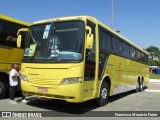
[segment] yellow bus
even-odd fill
[[[93,17],[89,16],[73,16],[71,17],[66,17],[43,20],[35,22],[31,25],[28,38],[24,56],[23,56],[21,69],[22,69],[21,81],[21,85],[23,93],[25,96],[31,95],[46,98],[58,99],[76,103],[83,102],[88,100],[95,99],[97,105],[102,106],[108,103],[108,97],[114,95],[124,92],[129,91],[134,89],[138,91],[142,91],[143,87],[147,85],[148,81],[149,74],[148,59],[148,54],[142,49],[112,29],[102,23]],[[19,37],[18,44],[20,48],[21,40]]]
[[[20,28],[29,27],[30,24],[25,22],[23,22],[19,20],[14,19],[10,17],[0,14],[0,98],[4,98],[4,96],[8,93],[9,87],[9,80],[8,73],[11,69],[10,64],[13,63],[18,63],[16,64],[20,65],[24,50],[24,43],[20,49],[17,48],[16,41],[17,37],[17,33]],[[22,34],[24,34],[23,32]]]

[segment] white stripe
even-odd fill
[[[149,82],[152,83],[160,83],[160,80],[158,79],[149,79]]]
[[[156,82],[152,82],[152,83],[149,84],[160,84],[160,83]]]
[[[147,92],[160,92],[160,90],[144,90]]]

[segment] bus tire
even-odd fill
[[[108,103],[109,93],[109,88],[107,82],[104,81],[101,86],[100,93],[99,97],[96,99],[96,104],[99,106],[103,106],[107,104]]]
[[[139,92],[140,90],[140,81],[138,79],[136,86],[136,92]]]
[[[142,92],[143,90],[143,81],[139,82],[141,81],[137,81],[136,90],[136,92]]]
[[[144,85],[143,81],[143,79],[140,83],[139,91],[142,92],[143,90],[143,83]]]
[[[0,76],[0,99],[4,98],[7,94],[8,92],[8,86],[6,82],[3,82],[6,80],[4,78]]]

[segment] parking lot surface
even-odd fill
[[[121,113],[126,113],[127,115],[127,111],[134,114],[137,111],[145,111],[144,114],[145,115],[145,113],[149,114],[151,113],[160,115],[159,113],[160,109],[160,82],[156,82],[150,81],[148,87],[145,91],[136,93],[135,91],[131,91],[126,93],[121,94],[110,97],[109,102],[106,106],[100,107],[94,106],[93,101],[89,101],[82,103],[77,104],[69,103],[63,101],[47,99],[43,99],[32,97],[27,97],[28,102],[27,103],[23,103],[22,104],[21,99],[18,95],[16,98],[18,104],[15,105],[9,104],[9,98],[3,99],[0,100],[0,111],[2,112],[6,111],[10,112],[15,111],[26,113],[25,112],[42,112],[42,115],[48,115],[48,117],[64,117],[64,119],[70,119],[66,117],[102,117],[103,120],[107,115],[111,118],[116,118],[116,113],[120,112]],[[155,116],[151,116],[151,117],[155,119],[156,118]],[[49,111],[48,113],[45,111]],[[149,116],[145,116],[147,117],[149,117]],[[39,115],[38,113],[36,114]]]

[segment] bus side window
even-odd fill
[[[21,28],[25,26],[22,25],[13,23],[8,21],[2,20],[0,20],[0,25],[1,23],[0,28],[0,43],[2,46],[17,47],[16,43],[17,37],[17,33],[20,27]]]
[[[136,59],[137,61],[141,61],[141,54],[139,50],[136,50]]]
[[[0,44],[1,46],[2,38],[2,30],[1,19],[0,21]]]
[[[107,61],[109,55],[112,51],[112,37],[103,27],[99,26],[99,72],[98,76],[99,80],[102,78],[103,74],[103,72],[105,69]]]
[[[135,60],[136,55],[135,52],[136,52],[134,48],[132,47],[130,47],[130,58],[134,60]]]
[[[130,55],[129,54],[130,48],[128,44],[124,43],[123,44],[123,55],[128,58],[129,58]]]
[[[116,38],[114,38],[114,53],[118,55],[122,55],[122,43],[120,39]]]

